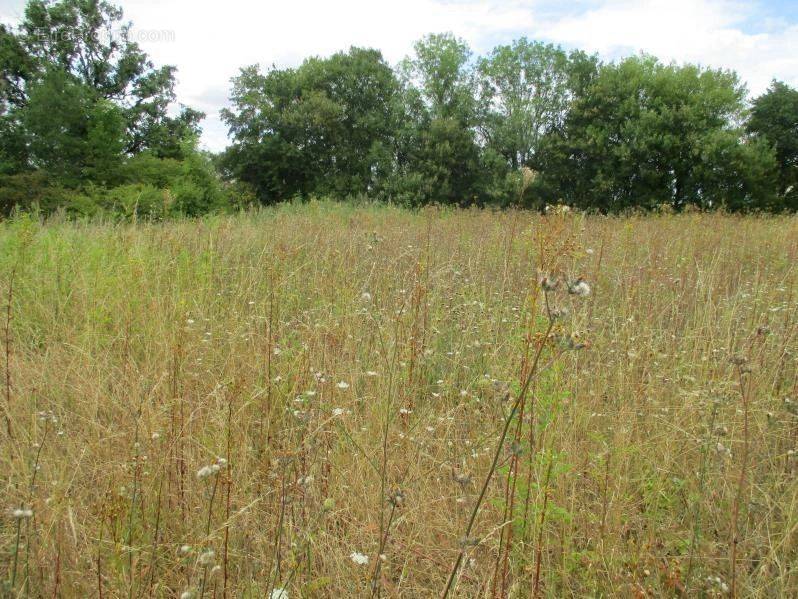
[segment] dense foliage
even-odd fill
[[[23,21],[15,31],[0,25],[0,212],[8,213],[14,206],[48,212],[61,208],[75,214],[92,214],[106,209],[123,214],[164,215],[174,213],[200,214],[225,203],[222,185],[209,160],[195,149],[202,113],[183,106],[177,115],[169,114],[174,100],[174,67],[156,68],[130,37],[130,24],[125,23],[120,9],[100,0],[30,0]]]
[[[220,156],[209,156],[196,148],[202,114],[185,106],[174,113],[174,67],[156,68],[130,37],[120,10],[102,0],[30,0],[22,23],[15,30],[0,26],[0,211],[7,213],[15,206],[85,214],[110,209],[124,215],[196,214],[259,202],[265,204],[307,197],[368,198],[415,206],[432,203],[463,205],[518,205],[540,209],[555,203],[608,213],[631,209],[685,208],[782,211],[798,209],[798,92],[780,81],[749,104],[746,90],[733,72],[688,65],[664,64],[645,54],[605,65],[592,55],[522,38],[476,58],[466,43],[450,34],[428,35],[415,44],[413,53],[393,69],[377,50],[353,47],[325,58],[313,57],[294,68],[246,66],[233,81],[230,107],[221,113],[230,130],[231,144]]]

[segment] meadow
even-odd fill
[[[313,202],[239,215],[156,223],[38,221],[24,216],[0,224],[0,444],[0,576],[4,597],[61,597],[519,597],[798,596],[798,218],[693,214],[610,217],[506,211],[398,208]]]

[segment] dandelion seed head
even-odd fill
[[[32,518],[33,514],[32,510],[28,508],[15,508],[10,511],[12,518],[16,520],[20,520]]]
[[[568,290],[569,294],[578,296],[579,297],[586,297],[590,295],[591,291],[591,287],[585,280],[580,277],[575,281],[568,285]]]
[[[208,478],[214,475],[219,472],[219,466],[216,464],[203,466],[196,472],[196,476],[199,480],[203,480]]]

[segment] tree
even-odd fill
[[[581,207],[612,211],[638,206],[649,208],[668,203],[678,210],[692,203],[705,208],[725,206],[735,209],[763,208],[770,204],[769,181],[773,158],[762,144],[744,142],[740,126],[745,92],[734,73],[705,69],[694,66],[663,65],[652,57],[641,56],[604,66],[574,104],[562,129],[551,134],[545,141],[544,177],[568,203]]]
[[[0,25],[0,170],[11,172],[33,167],[54,168],[74,185],[80,178],[101,177],[96,182],[107,182],[113,178],[110,171],[123,155],[132,155],[147,150],[157,156],[176,158],[179,154],[180,140],[196,134],[202,113],[185,108],[177,118],[167,114],[174,97],[174,67],[155,68],[135,42],[130,39],[130,23],[124,23],[122,10],[102,0],[30,0],[27,5],[23,21],[15,31]],[[55,93],[63,98],[47,97]]]
[[[487,144],[504,157],[513,169],[532,164],[542,136],[562,125],[565,118],[570,99],[568,61],[566,53],[558,47],[521,38],[508,45],[499,46],[479,62],[481,97],[484,113],[482,130]]]
[[[798,210],[798,91],[781,82],[774,80],[767,92],[754,100],[747,129],[752,135],[768,143],[774,149],[778,170],[778,192],[780,208],[794,211]]]
[[[26,107],[22,114],[22,123],[28,138],[28,147],[33,166],[44,170],[55,176],[64,184],[73,186],[85,179],[104,184],[116,182],[123,159],[125,122],[121,109],[110,101],[94,99],[90,89],[74,81],[72,77],[61,71],[53,70],[29,87]]]
[[[297,69],[272,69],[264,76],[256,65],[243,69],[233,82],[232,109],[223,111],[223,118],[229,127],[234,141],[221,162],[230,176],[253,185],[262,201],[268,203],[285,199],[297,194],[328,194],[338,197],[372,193],[379,184],[383,172],[391,166],[394,125],[393,98],[398,88],[395,75],[377,50],[354,48],[327,58],[310,58]]]
[[[393,200],[414,205],[432,202],[452,204],[468,204],[484,201],[489,175],[482,161],[482,151],[477,142],[478,109],[476,97],[476,81],[470,51],[466,43],[450,34],[428,35],[415,44],[413,57],[406,58],[400,66],[402,89],[397,106],[401,125],[397,131],[397,156],[395,170],[387,187]]]

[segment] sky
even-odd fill
[[[134,37],[157,65],[168,64],[177,66],[177,101],[204,111],[202,145],[216,152],[228,145],[227,131],[218,114],[227,104],[231,80],[243,66],[258,63],[264,68],[297,66],[307,56],[325,56],[353,45],[378,48],[392,65],[412,52],[412,43],[427,33],[450,32],[466,40],[477,55],[489,52],[491,48],[522,36],[598,53],[602,59],[611,60],[644,51],[665,61],[692,62],[711,67],[736,70],[753,96],[763,92],[774,77],[798,88],[798,0],[570,0],[406,0],[384,3],[377,0],[260,0],[112,0],[134,24]],[[0,0],[0,22],[16,24],[24,13],[25,0]]]

